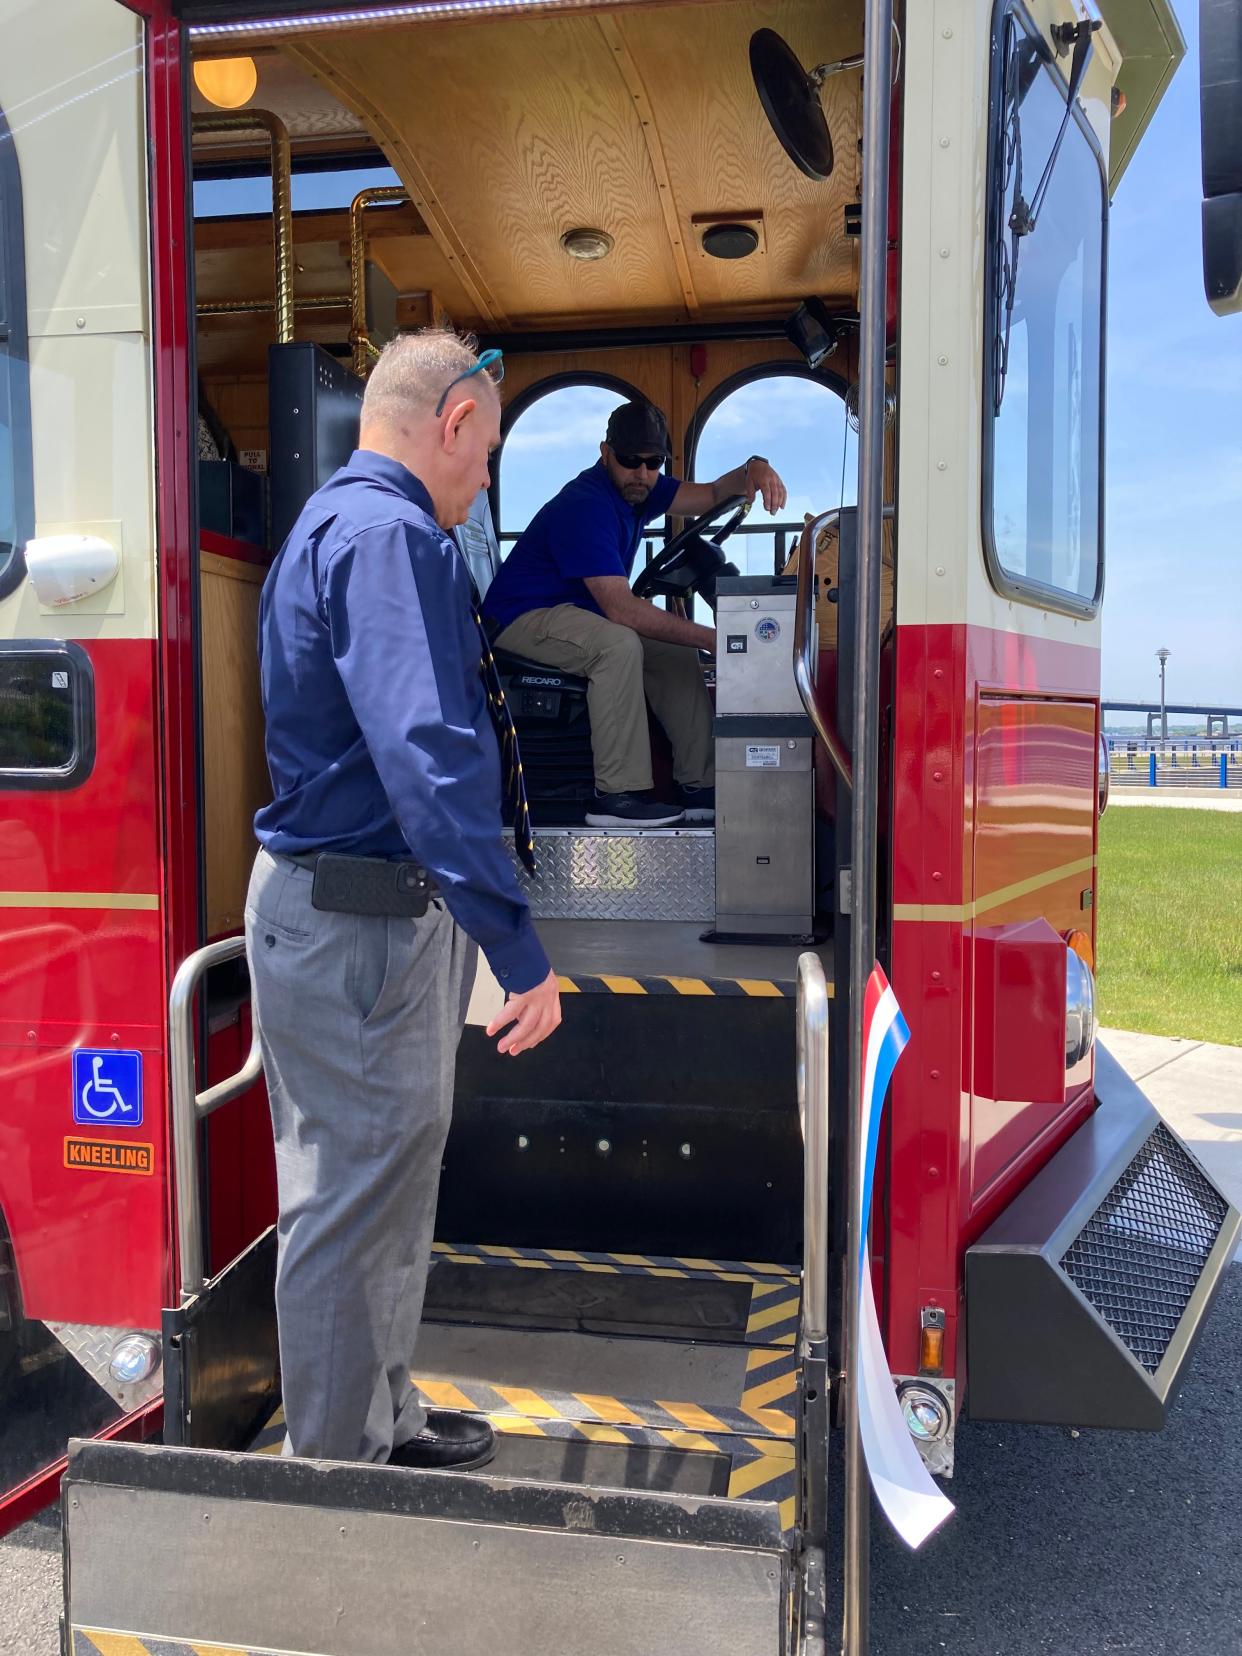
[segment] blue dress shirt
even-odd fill
[[[260,607],[259,646],[267,757],[275,798],[255,818],[256,837],[271,853],[293,855],[322,850],[379,857],[412,856],[434,875],[451,915],[479,945],[504,988],[520,993],[541,983],[550,970],[502,838],[500,758],[480,676],[480,649],[469,573],[453,541],[436,525],[430,496],[422,483],[397,460],[360,449],[308,501],[265,580]]]

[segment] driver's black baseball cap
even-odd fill
[[[659,454],[667,459],[671,453],[667,423],[663,414],[653,404],[637,400],[620,405],[612,413],[607,423],[606,440],[615,452],[646,455]]]

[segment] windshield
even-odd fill
[[[989,406],[985,419],[985,535],[994,581],[1002,591],[1045,602],[1050,591],[1067,596],[1075,610],[1095,607],[1102,576],[1102,318],[1105,203],[1102,169],[1084,123],[1072,118],[1035,227],[1028,235],[1013,233],[1014,205],[1034,187],[1052,150],[1065,112],[1065,81],[1047,62],[1048,54],[1011,11],[1005,18],[990,230],[993,274],[989,323]]]

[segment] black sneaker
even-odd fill
[[[696,787],[681,785],[679,791],[687,823],[709,824],[714,823],[716,811],[715,791],[714,787]]]
[[[648,799],[634,793],[601,794],[597,792],[584,818],[589,826],[605,828],[660,828],[678,825],[684,821],[685,813],[681,808]]]

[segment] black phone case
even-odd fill
[[[380,859],[321,853],[315,865],[312,889],[312,906],[321,911],[404,918],[417,918],[425,915],[431,893],[430,882],[425,870],[410,862],[388,862]]]

